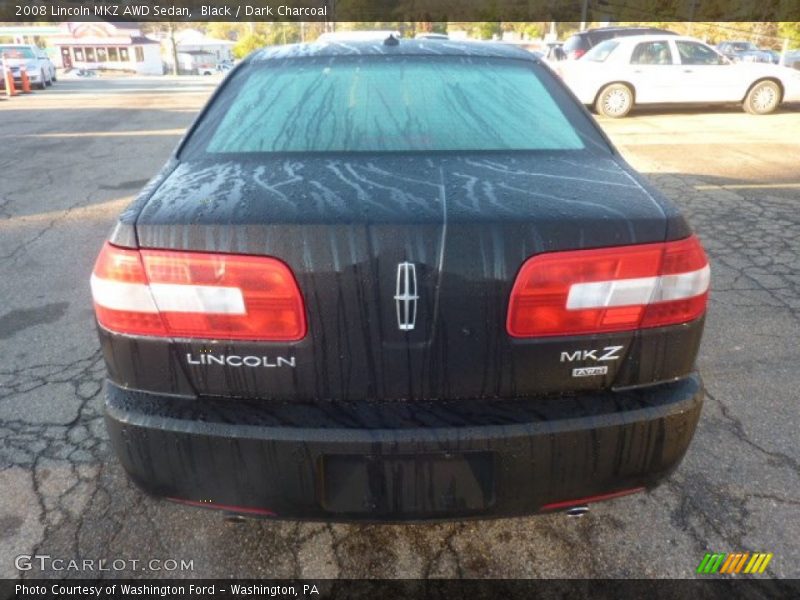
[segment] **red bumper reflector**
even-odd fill
[[[612,499],[645,491],[645,487],[638,487],[599,495],[545,504],[541,508],[542,511],[562,509]]]
[[[218,504],[210,502],[189,500],[171,497],[166,497],[166,500],[186,505],[198,507],[203,507],[235,513],[275,517],[277,514],[267,509]]]
[[[153,250],[133,250],[120,248],[106,243],[98,257],[91,281],[92,292],[98,321],[103,327],[119,333],[187,338],[269,341],[295,341],[303,338],[306,333],[305,308],[301,294],[290,268],[275,258],[258,256]]]
[[[680,241],[585,250],[546,253],[534,256],[524,263],[512,288],[507,319],[507,332],[514,337],[536,337],[574,335],[623,331],[689,322],[701,316],[706,310],[710,277],[708,261],[702,247],[695,236]]]

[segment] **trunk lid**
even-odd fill
[[[275,256],[292,268],[305,300],[309,329],[306,338],[296,343],[206,342],[176,340],[169,342],[171,367],[182,369],[199,395],[291,400],[316,398],[350,400],[509,397],[644,383],[671,377],[687,365],[668,365],[668,360],[644,360],[641,335],[632,333],[535,340],[510,339],[505,328],[509,292],[523,260],[540,252],[654,242],[689,234],[685,224],[672,207],[647,189],[616,156],[601,157],[586,152],[438,154],[425,158],[412,155],[371,155],[352,158],[265,158],[210,163],[189,161],[179,164],[144,205],[135,224],[140,247]],[[561,353],[616,345],[618,358],[606,376],[573,379]],[[258,367],[201,363],[203,355],[261,357]]]

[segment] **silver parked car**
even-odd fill
[[[55,70],[49,58],[42,56],[42,52],[36,45],[20,44],[1,44],[0,49],[0,56],[3,60],[6,67],[10,68],[15,81],[15,85],[21,85],[22,81],[21,69],[25,69],[32,86],[42,90],[53,83]]]
[[[57,81],[57,72],[56,67],[45,50],[38,48],[38,55],[40,63],[44,68],[46,75],[49,75],[50,84],[51,84]]]

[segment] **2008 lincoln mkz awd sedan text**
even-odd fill
[[[252,54],[225,79],[167,163],[121,216],[98,259],[90,282],[108,375],[106,417],[112,444],[127,473],[146,493],[171,500],[253,516],[334,521],[358,520],[391,521],[512,516],[563,509],[652,488],[678,466],[696,429],[704,391],[695,367],[708,296],[709,265],[701,245],[675,207],[626,164],[579,102],[535,55],[500,44],[388,38],[385,42],[321,43],[266,49]]]

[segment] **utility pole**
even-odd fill
[[[325,28],[325,32],[335,32],[336,28],[335,11],[336,13],[336,0],[326,0],[326,5],[329,10],[329,14],[326,15]]]
[[[581,20],[580,31],[584,31],[586,28],[586,24],[588,13],[588,4],[589,0],[583,0],[582,4],[581,15]]]
[[[171,47],[172,56],[173,62],[173,74],[177,76],[179,73],[178,54],[177,47],[175,39],[174,30],[174,26],[173,22],[168,22],[169,32],[169,36]]]
[[[556,27],[556,22],[552,21],[551,20],[549,30],[549,34],[546,36],[549,40],[554,42],[558,40],[558,35]]]

